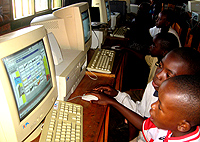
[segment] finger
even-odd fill
[[[94,104],[98,104],[98,100],[91,100],[90,103]]]
[[[112,92],[105,90],[101,93],[108,94],[110,94]]]

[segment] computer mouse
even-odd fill
[[[90,94],[86,95],[84,94],[82,97],[83,100],[89,101],[94,100],[98,100],[98,97],[95,96]]]
[[[111,49],[117,50],[121,50],[119,45],[115,45],[117,46],[111,46]]]

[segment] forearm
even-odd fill
[[[113,101],[109,104],[111,105],[119,111],[128,121],[134,125],[137,129],[142,130],[142,124],[144,120],[144,118],[132,111],[127,108],[116,101]]]

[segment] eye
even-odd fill
[[[160,102],[158,105],[158,109],[161,110],[160,106]]]
[[[174,76],[171,72],[167,72],[166,74],[166,78],[169,78]]]
[[[166,76],[168,78],[171,76],[167,73]]]

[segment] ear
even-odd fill
[[[182,120],[178,125],[177,127],[178,131],[182,132],[186,132],[190,130],[191,126],[190,123],[185,120]]]

